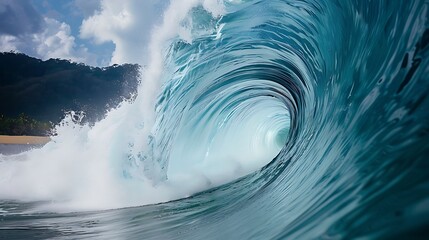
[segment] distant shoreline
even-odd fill
[[[47,143],[51,140],[50,137],[40,136],[16,136],[0,135],[0,144],[20,145],[28,145],[26,144],[35,145],[42,145]]]

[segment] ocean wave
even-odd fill
[[[164,15],[164,23],[153,33],[149,65],[144,71],[138,97],[132,102],[125,102],[92,127],[76,124],[70,116],[57,128],[59,135],[43,148],[18,155],[0,157],[0,198],[7,199],[0,206],[7,213],[2,217],[6,229],[12,229],[17,214],[21,225],[33,226],[31,220],[55,233],[85,237],[186,239],[237,238],[241,239],[386,238],[424,234],[429,221],[428,168],[429,117],[427,96],[429,85],[427,1],[271,1],[199,1],[173,2]],[[50,215],[44,211],[94,210],[102,208],[115,210]],[[28,218],[21,215],[29,211],[39,213]]]

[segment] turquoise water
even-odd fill
[[[205,6],[194,6],[182,23],[191,30],[192,42],[173,37],[165,52],[161,77],[165,82],[155,102],[156,118],[148,142],[149,150],[134,152],[139,143],[112,141],[128,151],[121,155],[114,147],[96,148],[116,160],[112,164],[124,179],[137,179],[140,173],[144,183],[150,182],[155,190],[165,182],[173,185],[169,192],[191,185],[199,185],[178,194],[137,204],[121,204],[101,210],[78,210],[68,211],[40,210],[40,206],[59,201],[49,188],[36,199],[9,189],[5,185],[19,186],[12,180],[23,176],[10,171],[9,162],[18,160],[7,157],[1,157],[0,173],[7,172],[10,178],[3,178],[0,189],[12,191],[0,203],[0,239],[88,239],[352,239],[426,238],[429,234],[429,102],[427,98],[429,87],[429,60],[428,1],[285,1],[271,0],[267,1],[229,1],[224,3],[224,11],[220,14],[210,13]],[[141,190],[136,182],[130,192],[121,192],[125,200]],[[62,148],[49,144],[40,152],[47,154]],[[110,132],[105,130],[108,120],[95,127],[95,133]],[[81,141],[89,141],[98,134],[90,134]],[[116,139],[125,139],[127,135],[121,132]],[[61,199],[74,196],[65,194]]]

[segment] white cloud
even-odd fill
[[[69,59],[76,62],[82,62],[93,65],[95,64],[95,56],[89,53],[86,47],[76,45],[75,39],[71,34],[70,26],[64,22],[60,22],[51,18],[44,18],[44,27],[40,32],[18,36],[6,35],[0,35],[0,51],[11,51],[11,50],[25,53],[31,56],[43,59],[56,58]]]
[[[0,35],[0,52],[18,51],[16,50],[18,50],[15,43],[17,39],[16,37],[9,35]]]
[[[97,43],[102,43],[112,41],[115,45],[115,49],[112,55],[111,63],[143,63],[147,52],[146,45],[150,38],[150,31],[155,22],[160,19],[165,2],[153,0],[142,1],[140,0],[127,0],[119,1],[101,0],[101,11],[96,11],[94,15],[84,20],[81,26],[81,30],[80,37],[93,39]]]
[[[53,58],[59,58],[70,59],[77,62],[84,62],[90,60],[86,58],[90,57],[89,56],[87,49],[83,47],[76,46],[75,39],[71,34],[70,26],[65,23],[61,23],[56,20],[45,17],[46,27],[42,33],[33,35],[33,40],[36,52],[40,56],[44,59]]]

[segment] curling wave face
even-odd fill
[[[429,118],[427,93],[429,89],[429,36],[427,17],[429,7],[427,1],[270,1],[189,1],[175,20],[166,20],[179,5],[174,0],[165,14],[164,24],[153,36],[151,63],[145,71],[139,95],[133,103],[125,103],[93,127],[76,125],[66,120],[58,129],[60,134],[44,148],[12,157],[1,157],[0,197],[21,200],[55,200],[57,208],[112,208],[163,202],[168,203],[100,212],[47,216],[41,213],[37,218],[47,222],[62,222],[49,228],[64,235],[63,228],[73,222],[97,221],[94,225],[85,229],[79,224],[66,231],[82,236],[139,238],[182,239],[236,238],[245,239],[268,239],[329,237],[340,238],[364,237],[379,238],[415,233],[422,234],[429,221],[428,193]],[[5,202],[2,206],[7,229],[9,219],[29,208],[24,203],[14,210]],[[22,224],[33,225],[23,218]],[[179,29],[174,36],[170,29]]]

